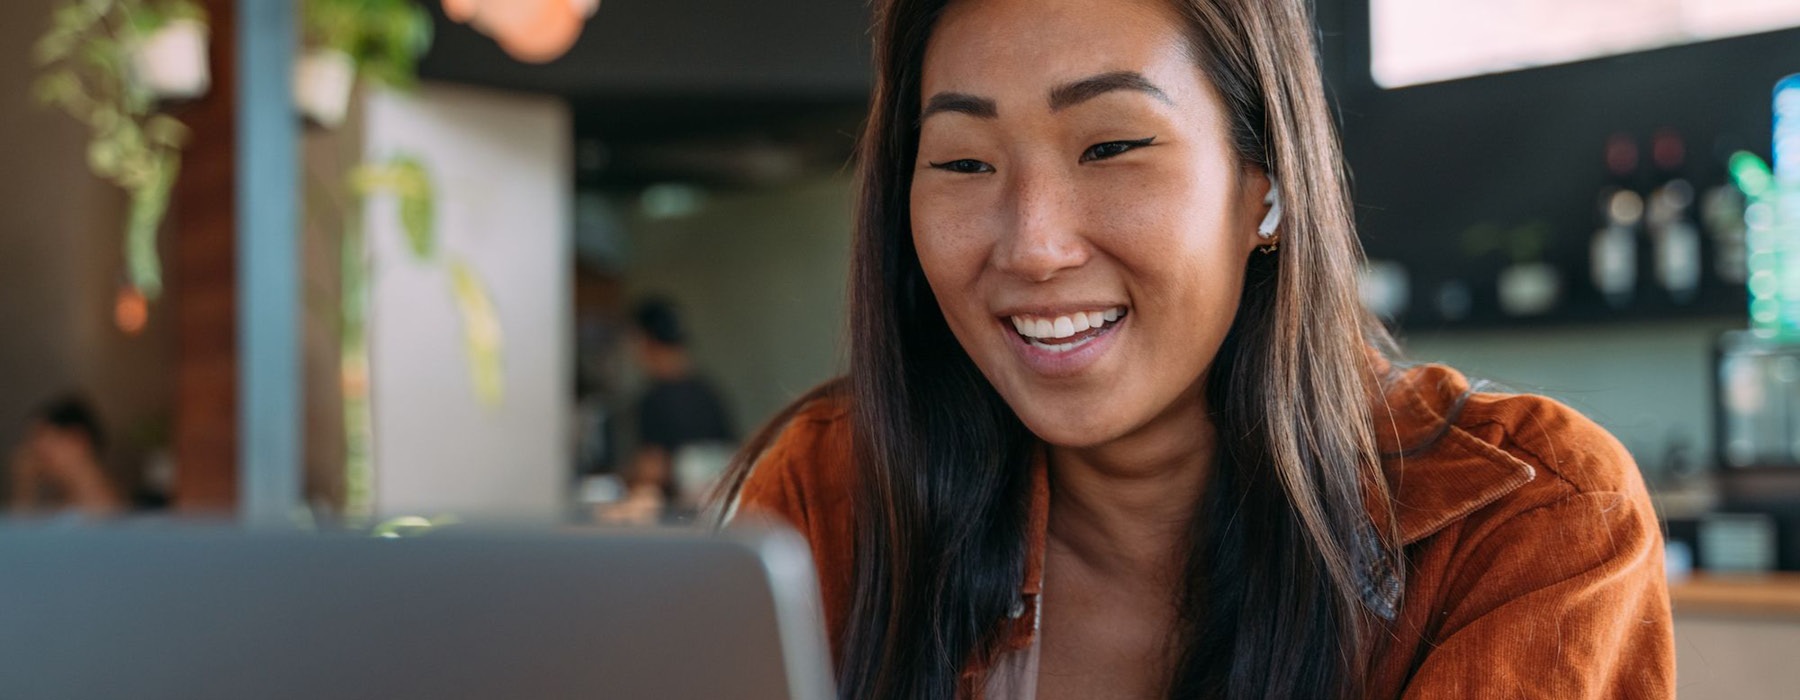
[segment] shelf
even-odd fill
[[[1767,574],[1736,576],[1712,574],[1702,574],[1670,584],[1670,597],[1675,614],[1720,614],[1766,618],[1771,617],[1800,621],[1800,573],[1773,573]]]
[[[1681,304],[1665,299],[1650,298],[1637,305],[1621,309],[1614,308],[1594,297],[1578,298],[1546,314],[1534,316],[1509,316],[1490,306],[1479,307],[1464,319],[1450,320],[1433,313],[1421,313],[1402,316],[1389,324],[1410,334],[1565,328],[1589,326],[1677,322],[1707,322],[1748,327],[1747,297],[1742,290],[1716,290],[1709,290],[1691,303]]]

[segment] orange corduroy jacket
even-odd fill
[[[1659,525],[1635,462],[1611,435],[1570,408],[1539,396],[1473,393],[1449,431],[1430,442],[1469,385],[1462,375],[1438,364],[1406,369],[1374,412],[1383,453],[1429,443],[1425,450],[1384,461],[1406,565],[1368,674],[1370,698],[1673,698],[1674,650]],[[852,596],[854,531],[849,412],[842,399],[821,399],[802,409],[758,460],[740,495],[739,512],[772,515],[797,529],[809,542],[816,563],[829,638],[839,641]],[[1036,459],[1028,519],[1027,568],[1020,587],[1021,602],[1003,635],[1006,649],[1021,649],[1033,643],[1050,494],[1043,459]],[[979,697],[985,661],[972,660],[964,676],[964,696]]]

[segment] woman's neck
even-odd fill
[[[1215,460],[1216,432],[1198,386],[1191,401],[1181,402],[1131,434],[1092,448],[1050,448],[1048,454],[1052,493],[1049,522],[1051,545],[1075,556],[1090,572],[1108,577],[1121,576],[1173,584],[1182,571],[1190,526]]]

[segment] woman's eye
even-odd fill
[[[1108,159],[1122,154],[1128,151],[1151,144],[1155,137],[1144,138],[1144,139],[1107,142],[1094,145],[1083,152],[1079,162],[1087,162]]]
[[[974,174],[992,172],[993,168],[989,165],[981,161],[970,159],[960,159],[940,163],[936,162],[929,163],[930,167],[951,172],[963,174]]]

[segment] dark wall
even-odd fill
[[[780,2],[754,2],[742,0],[604,0],[570,53],[545,65],[525,65],[507,59],[493,41],[469,28],[444,19],[439,3],[429,2],[439,32],[435,44],[420,69],[427,78],[584,98],[617,94],[689,96],[712,94],[769,97],[827,97],[864,93],[869,83],[867,33],[870,17],[865,0],[784,0]]]
[[[1603,151],[1610,135],[1621,132],[1639,142],[1647,171],[1651,136],[1660,129],[1676,129],[1687,143],[1686,176],[1701,188],[1724,181],[1723,158],[1734,150],[1749,150],[1767,158],[1770,148],[1771,92],[1777,79],[1800,71],[1800,30],[1790,30],[1394,90],[1375,87],[1368,70],[1367,0],[1347,0],[1321,17],[1338,19],[1327,26],[1327,59],[1341,105],[1347,156],[1354,171],[1361,230],[1370,256],[1401,261],[1413,272],[1413,321],[1439,325],[1425,298],[1438,281],[1452,275],[1487,282],[1507,261],[1503,253],[1469,256],[1463,246],[1464,233],[1479,224],[1509,228],[1538,223],[1550,231],[1546,258],[1565,272],[1566,304],[1550,317],[1529,323],[1662,317],[1743,315],[1743,291],[1718,284],[1693,305],[1679,306],[1647,294],[1635,307],[1619,312],[1606,307],[1586,283],[1588,245],[1598,223],[1597,197],[1608,180]],[[1475,324],[1513,323],[1494,312],[1491,285],[1477,287]]]

